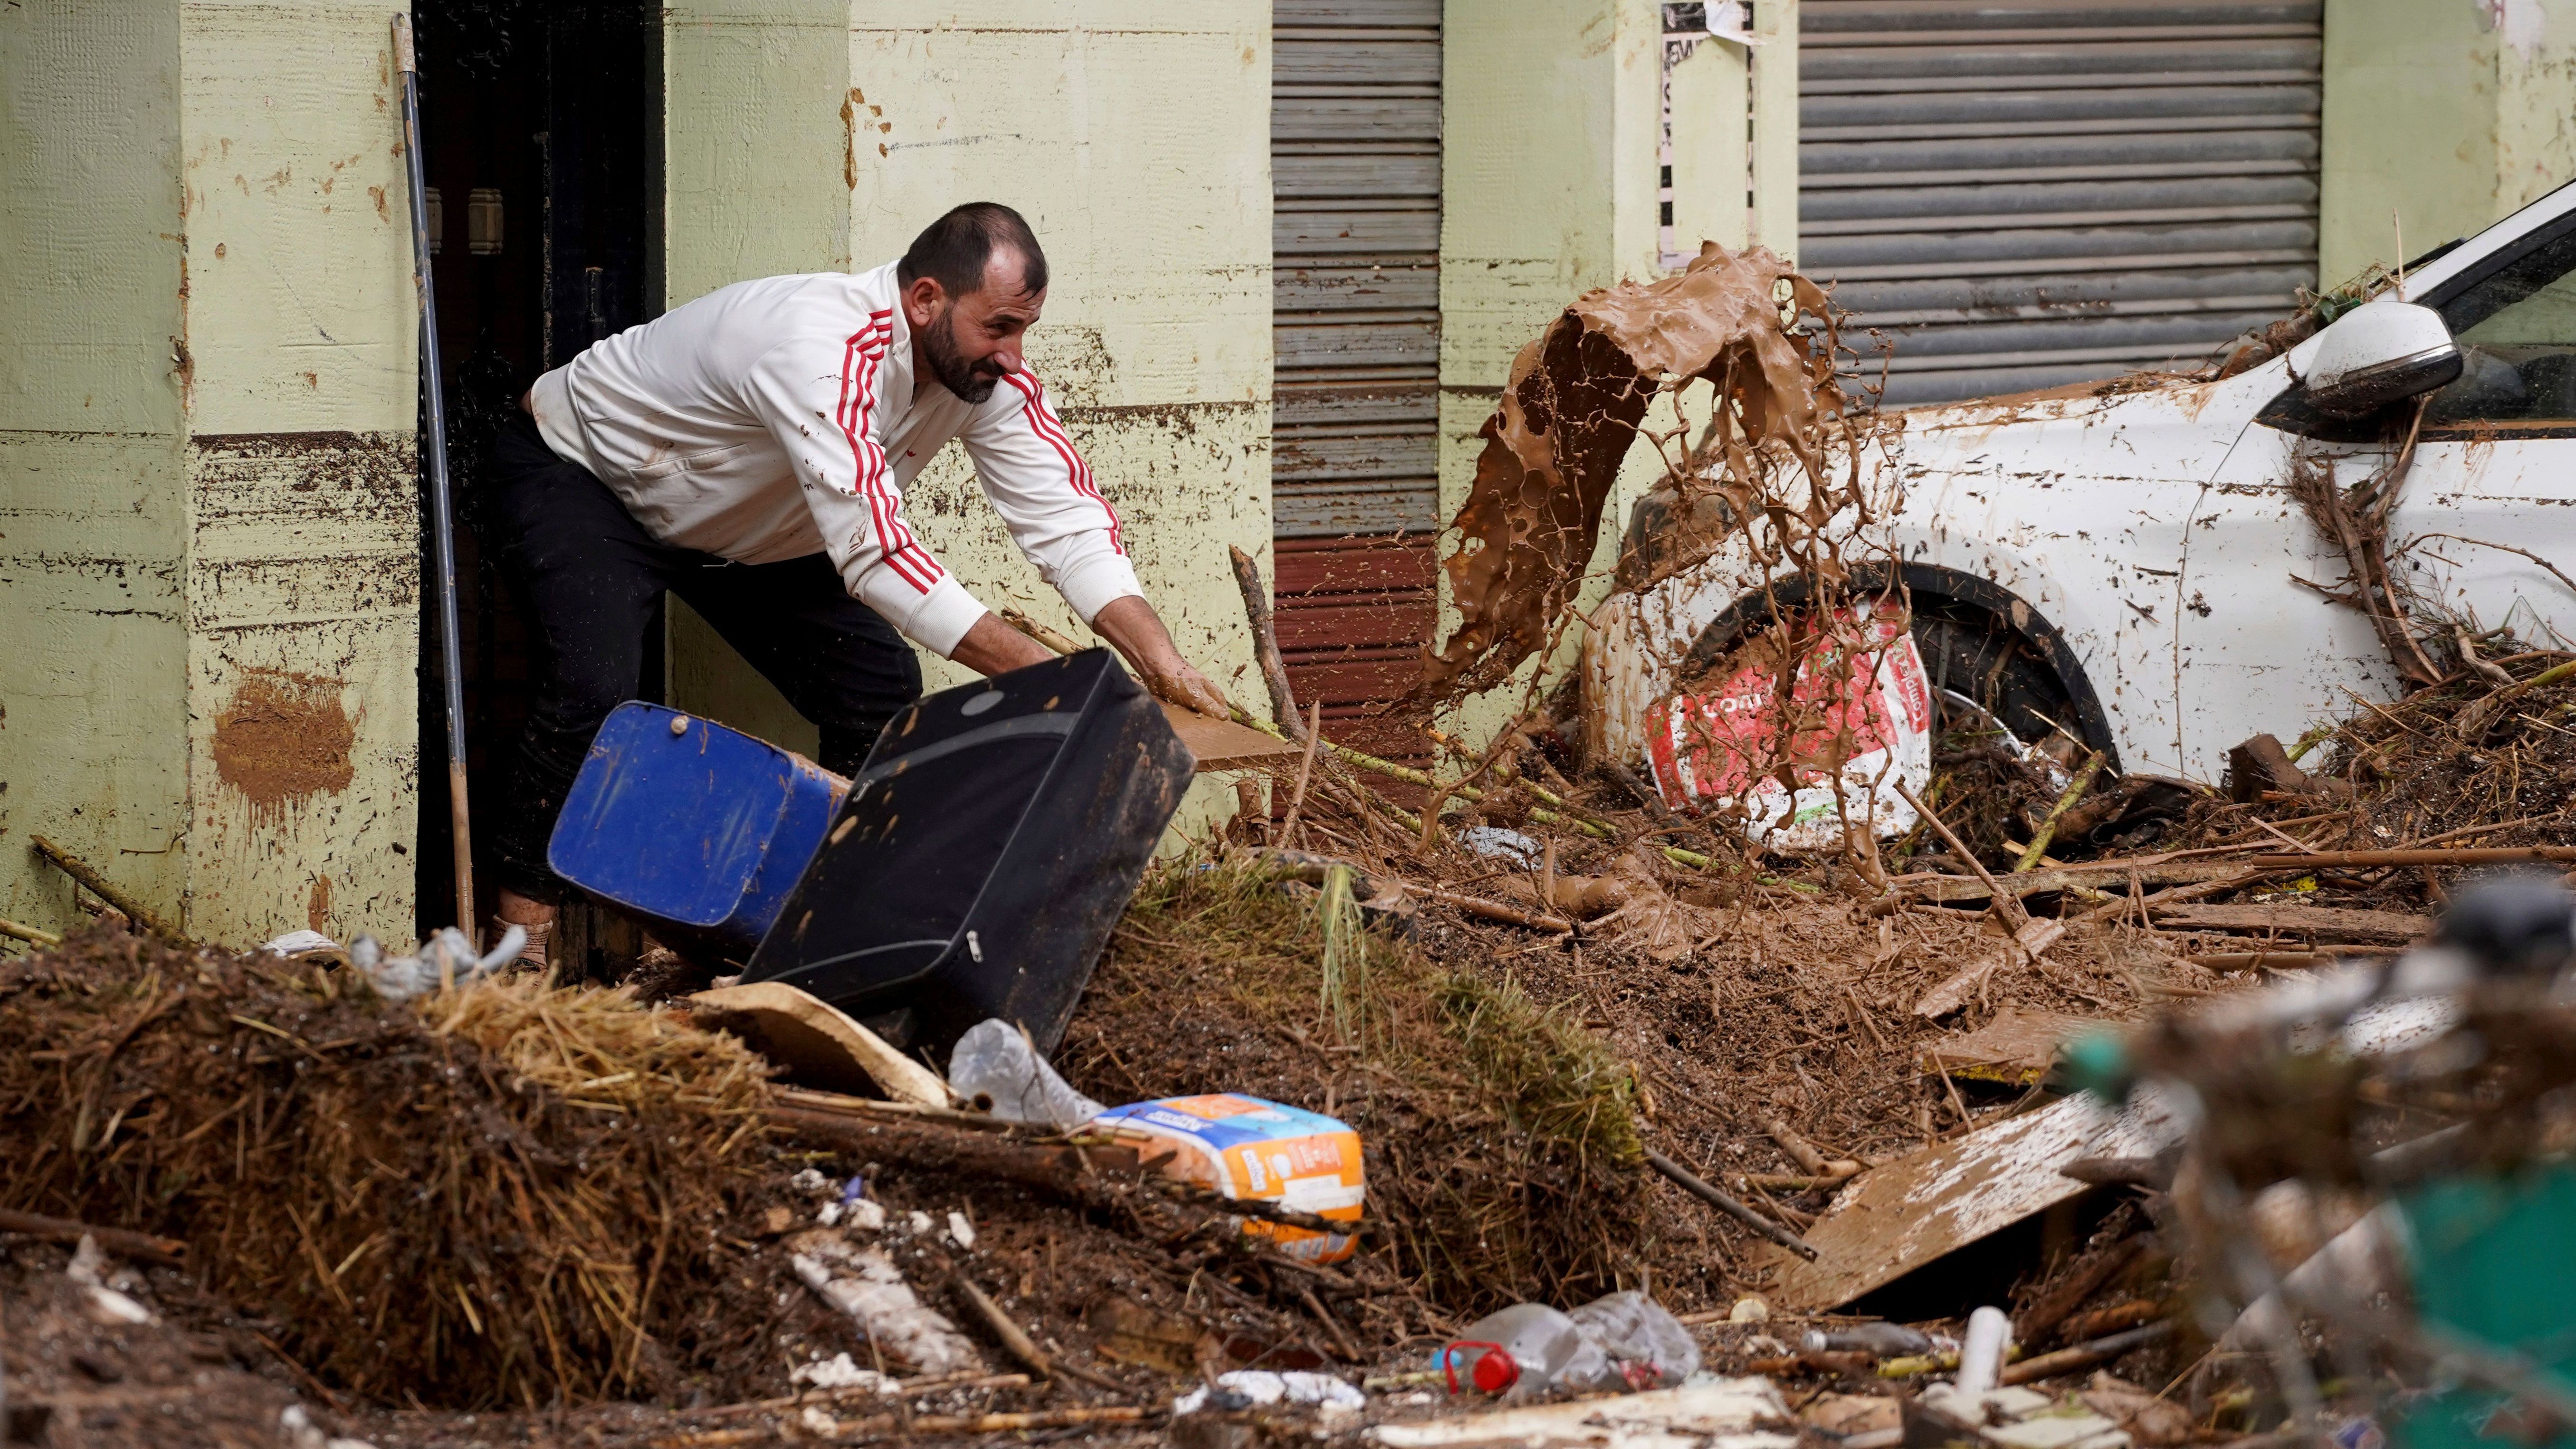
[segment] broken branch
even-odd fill
[[[178,948],[193,949],[196,943],[163,920],[155,913],[64,848],[40,834],[29,837],[35,848],[66,874],[123,914],[138,927]]]
[[[1238,546],[1229,546],[1233,572],[1241,592],[1258,662],[1271,700],[1274,721],[1288,738],[1306,744],[1308,731],[1299,717],[1298,708],[1276,639],[1275,624],[1266,587],[1255,559]]]
[[[1994,907],[2016,934],[2030,924],[2030,917],[2016,896],[2003,890],[1986,868],[1929,806],[1924,803],[1903,780],[1895,781],[1896,790],[1940,836],[1953,854],[1964,862],[1989,891]]]
[[[2301,870],[2340,867],[2478,866],[2576,862],[2576,847],[2462,847],[2458,848],[2321,851],[2303,855],[2271,854],[2253,856],[2245,865],[2254,870]]]
[[[177,1267],[185,1261],[186,1243],[119,1228],[91,1226],[83,1222],[0,1208],[0,1233],[28,1236],[59,1243],[77,1243],[84,1235],[93,1239],[101,1248],[130,1257]]]
[[[1741,1222],[1766,1239],[1810,1261],[1818,1259],[1818,1251],[1800,1239],[1787,1228],[1757,1212],[1746,1204],[1701,1179],[1677,1162],[1652,1148],[1645,1148],[1645,1157],[1650,1166],[1694,1196]]]
[[[2041,862],[2062,818],[2082,797],[2090,787],[2102,764],[2102,754],[2094,751],[2077,772],[2040,826],[2014,866],[2013,874],[2026,873]]]

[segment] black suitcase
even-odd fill
[[[900,1047],[944,1053],[974,1023],[997,1016],[1024,1026],[1042,1052],[1057,1046],[1077,999],[1189,783],[1196,762],[1153,700],[1104,649],[1093,649],[929,696],[893,719],[858,774],[830,830],[758,947],[742,980],[789,983],[865,1021]]]

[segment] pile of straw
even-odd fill
[[[451,1407],[560,1403],[651,1393],[672,1379],[675,1353],[723,1272],[726,1234],[758,1186],[765,1066],[732,1039],[703,1033],[620,992],[550,989],[533,980],[499,981],[389,1004],[350,976],[267,956],[183,955],[134,937],[94,933],[0,969],[0,1205],[184,1238],[202,1285],[273,1320],[280,1349],[322,1378],[374,1399]]]

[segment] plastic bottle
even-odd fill
[[[1699,1351],[1690,1334],[1672,1315],[1639,1291],[1617,1292],[1566,1313],[1540,1304],[1520,1303],[1476,1321],[1434,1359],[1454,1393],[1470,1389],[1518,1400],[1549,1392],[1631,1391],[1679,1384],[1700,1366]]]
[[[967,1104],[1005,1121],[1049,1126],[1063,1131],[1077,1127],[1106,1111],[1103,1105],[1075,1092],[1032,1046],[1026,1034],[1012,1023],[996,1018],[979,1023],[964,1034],[953,1048],[948,1076],[949,1087]]]

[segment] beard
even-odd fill
[[[920,351],[933,377],[952,394],[971,404],[981,404],[993,394],[1004,374],[1001,368],[989,359],[968,363],[954,336],[954,311],[945,312],[918,335]]]

